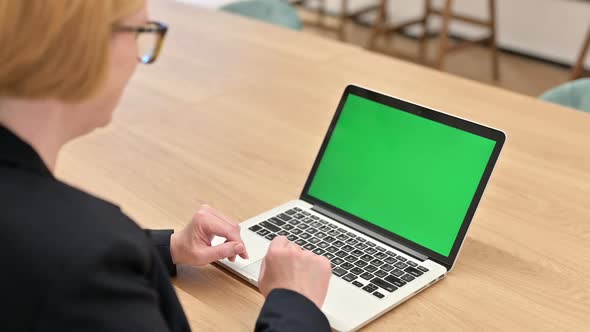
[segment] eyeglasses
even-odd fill
[[[144,64],[150,64],[156,61],[161,50],[165,36],[168,30],[168,26],[164,23],[153,21],[149,21],[143,26],[138,27],[124,26],[117,26],[113,29],[118,32],[131,32],[135,33],[138,46],[138,60]]]

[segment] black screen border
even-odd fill
[[[366,228],[386,238],[401,244],[427,256],[445,266],[447,270],[451,269],[456,259],[474,215],[506,139],[506,135],[502,131],[479,124],[390,96],[389,96],[354,85],[348,85],[344,91],[335,114],[328,129],[301,194],[300,199],[344,217],[362,228]],[[451,250],[449,256],[445,256],[403,237],[395,234],[312,196],[308,193],[318,168],[347,99],[350,94],[392,107],[398,110],[412,114],[464,131],[495,141],[496,143],[466,214]]]

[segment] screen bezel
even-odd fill
[[[301,194],[300,199],[327,210],[345,218],[361,228],[368,229],[388,239],[396,242],[427,256],[445,266],[448,270],[452,268],[481,198],[506,139],[505,134],[501,131],[419,105],[414,104],[394,97],[389,96],[354,85],[349,85],[345,89],[313,165]],[[345,104],[349,93],[418,116],[495,141],[496,143],[458,233],[448,257],[438,253],[419,244],[395,234],[327,203],[308,194],[309,189]]]

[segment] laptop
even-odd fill
[[[226,259],[216,263],[257,286],[261,263],[272,239],[281,234],[303,248],[328,258],[332,264],[332,275],[326,299],[322,309],[334,330],[341,331],[355,331],[440,280],[452,270],[467,232],[505,140],[505,133],[495,129],[351,84],[345,90],[299,199],[293,200],[241,223],[241,235],[251,257],[247,260],[237,258],[233,263]],[[224,238],[214,238],[213,246],[223,242]]]

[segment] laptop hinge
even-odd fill
[[[387,238],[371,230],[361,226],[356,223],[326,209],[316,205],[312,207],[312,210],[333,219],[350,227],[360,232],[377,240],[395,248],[419,260],[424,261],[428,259],[429,257],[416,251],[393,240]]]

